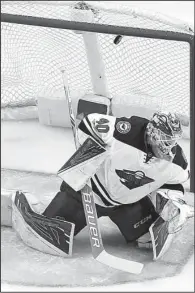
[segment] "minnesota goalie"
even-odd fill
[[[53,198],[42,214],[34,211],[32,206],[28,202],[28,196],[23,192],[17,192],[12,196],[13,206],[12,225],[26,244],[45,252],[64,256],[71,255],[74,235],[78,234],[86,225],[85,213],[81,199],[81,190],[90,178],[98,217],[107,216],[115,223],[127,242],[136,242],[139,247],[153,248],[154,260],[159,259],[169,247],[173,238],[182,228],[188,218],[194,216],[194,209],[186,204],[184,189],[182,185],[189,177],[188,165],[182,149],[177,142],[182,136],[181,123],[175,114],[158,112],[154,114],[151,120],[135,116],[117,118],[110,115],[94,113],[97,109],[87,112],[91,114],[80,115],[81,120],[78,126],[78,135],[80,147],[58,172],[63,179],[59,192]],[[80,105],[89,101],[83,101]],[[31,236],[33,230],[35,236]]]

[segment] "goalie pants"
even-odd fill
[[[103,207],[96,204],[96,208],[98,217],[107,216],[116,224],[127,242],[133,241],[137,239],[141,236],[148,232],[150,225],[157,219],[158,215],[155,211],[154,207],[149,198],[146,197],[135,203],[117,206],[115,207]],[[75,224],[75,236],[86,226],[85,214],[82,202],[81,193],[73,190],[70,186],[63,182],[60,188],[60,190],[45,210],[43,214],[46,216],[51,218],[60,217],[64,218],[66,221],[71,222]]]

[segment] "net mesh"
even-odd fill
[[[1,108],[10,107],[36,105],[39,96],[57,97],[63,86],[62,82],[61,69],[66,68],[71,94],[81,96],[87,93],[94,93],[88,63],[87,56],[82,34],[69,30],[33,26],[8,23],[1,23],[2,76],[1,103]],[[133,104],[150,107],[154,105],[160,109],[169,109],[185,115],[189,117],[190,90],[189,85],[190,78],[189,73],[189,44],[184,42],[160,40],[149,38],[134,37],[124,36],[119,44],[113,43],[116,36],[109,34],[103,34],[97,33],[103,62],[105,66],[105,72],[110,97],[122,103],[127,101]],[[186,25],[155,14],[149,14],[123,7],[113,8],[96,2],[85,5],[85,3],[56,1],[45,2],[37,1],[2,1],[2,13],[40,17],[50,19],[86,21],[86,13],[93,11],[93,17],[88,22],[146,29],[163,30],[187,33],[191,34],[190,28]],[[75,20],[75,10],[77,14]]]

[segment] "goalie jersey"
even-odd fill
[[[150,147],[145,143],[145,131],[149,120],[135,116],[129,118],[125,117],[118,118],[111,116],[99,114],[89,114],[81,121],[78,127],[78,136],[80,144],[84,143],[87,137],[91,136],[101,145],[105,147],[106,151],[106,155],[97,168],[95,174],[91,174],[91,183],[94,194],[96,204],[106,207],[111,207],[120,205],[133,203],[141,199],[166,184],[176,185],[185,182],[189,177],[189,172],[187,168],[187,162],[182,149],[178,144],[176,147],[174,160],[171,162],[155,157]]]

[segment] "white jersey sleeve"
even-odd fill
[[[115,126],[116,118],[112,116],[101,114],[94,113],[86,116],[81,122],[78,127],[78,135],[79,143],[82,144],[86,139],[89,136],[93,137],[96,141],[103,145],[110,146],[111,146],[113,139],[113,135],[115,128]]]

